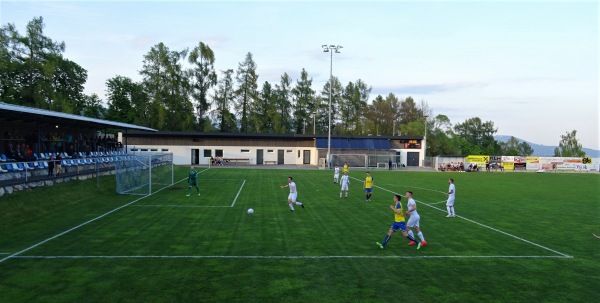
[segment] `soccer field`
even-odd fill
[[[593,238],[592,233],[600,234],[600,174],[471,173],[424,173],[393,171],[372,171],[375,185],[371,202],[366,203],[362,186],[365,171],[351,170],[350,198],[339,199],[339,185],[332,183],[333,172],[318,170],[242,169],[216,168],[202,169],[198,179],[201,195],[186,196],[188,167],[176,167],[176,184],[147,197],[115,194],[114,176],[101,178],[101,188],[96,190],[96,180],[70,182],[0,197],[0,302],[402,302],[597,302],[600,282],[600,239]],[[427,245],[418,250],[397,232],[383,250],[374,243],[382,241],[393,221],[393,213],[389,208],[394,193],[404,194],[408,189],[414,193]],[[293,176],[298,188],[298,199],[306,205],[291,213],[287,203],[288,190],[278,187],[287,184],[287,176]],[[445,203],[448,178],[454,178],[457,191],[456,218],[446,218]],[[248,215],[247,208],[253,208],[256,214]]]

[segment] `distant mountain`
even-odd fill
[[[550,146],[537,144],[520,139],[515,137],[519,142],[527,142],[531,146],[534,151],[533,156],[554,156],[554,149],[559,146]],[[596,150],[588,148],[582,148],[586,153],[586,157],[591,157],[593,158],[600,157],[600,150]],[[503,135],[494,135],[495,140],[502,142],[507,142],[511,136]]]

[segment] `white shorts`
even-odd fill
[[[335,174],[334,173],[334,178],[337,179],[339,178],[339,173]]]
[[[407,226],[412,227],[419,227],[420,217],[419,215],[412,215],[414,216],[410,216],[407,223]]]
[[[446,205],[449,206],[453,206],[454,204],[454,202],[455,198],[448,198]]]
[[[349,188],[348,184],[342,184],[341,187],[341,191],[348,191],[349,189]]]
[[[297,194],[291,193],[288,196],[288,200],[291,200],[292,202],[296,202],[297,196]]]

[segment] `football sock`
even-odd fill
[[[391,235],[386,235],[385,239],[383,239],[385,240],[381,243],[384,247],[390,239],[391,237]]]
[[[342,192],[340,192],[340,199],[342,196]]]
[[[346,190],[345,197],[348,197],[348,192]]]
[[[295,202],[296,205],[301,205],[299,206],[303,205],[303,203],[298,201]]]
[[[289,204],[289,206],[293,212],[294,209],[293,204]]]
[[[448,215],[449,215],[453,214],[451,212],[450,206],[447,206]]]
[[[419,237],[422,242],[426,240],[425,239],[422,232],[419,232],[418,235]]]
[[[408,235],[414,238],[414,235],[412,230],[410,230],[409,232],[408,230]]]
[[[410,241],[414,241],[415,243],[419,243],[418,242],[413,236],[409,235],[407,235],[407,237]]]
[[[451,214],[454,215],[455,215],[454,209],[453,206],[451,207],[449,207],[451,211]]]

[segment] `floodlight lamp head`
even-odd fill
[[[331,45],[328,47],[332,48],[335,48],[335,45]]]

